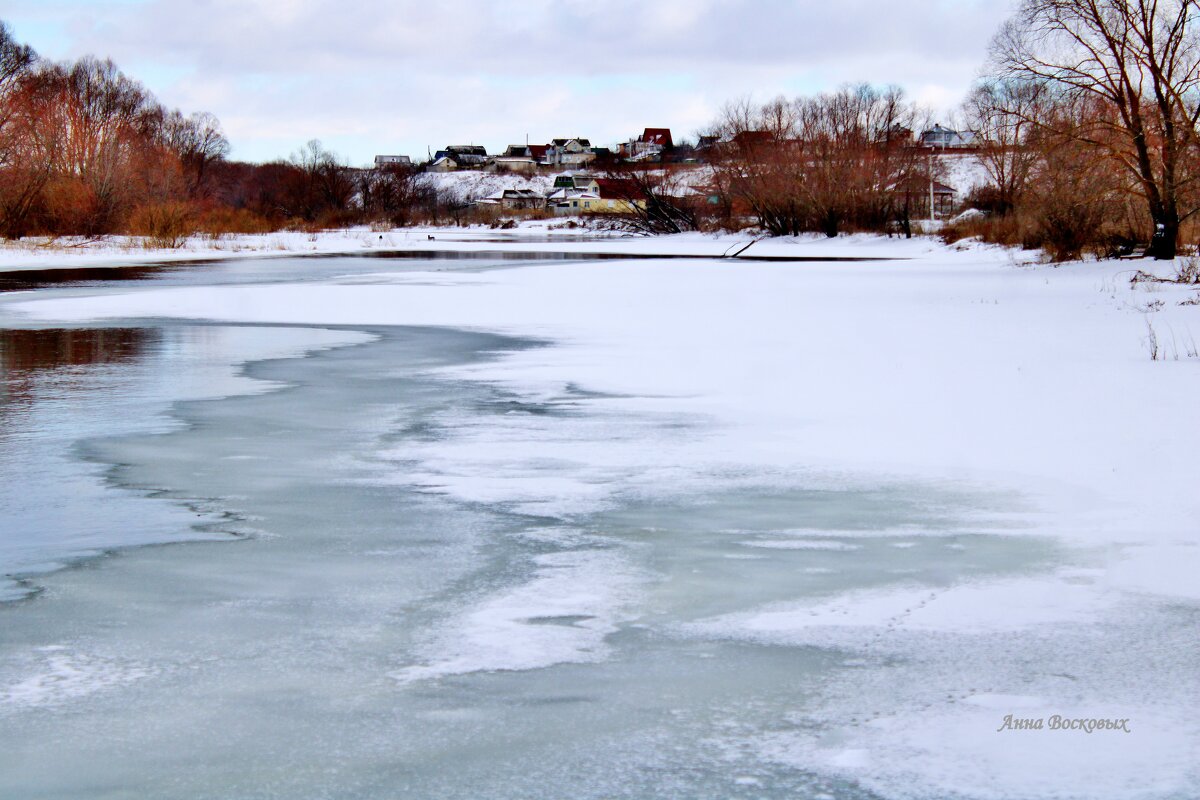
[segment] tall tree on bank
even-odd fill
[[[27,79],[38,57],[31,48],[16,41],[6,23],[0,20],[0,237],[21,232],[48,176],[45,154],[37,152],[36,143],[29,130],[39,105]]]
[[[1200,31],[1196,30],[1200,7],[1197,0],[1023,0],[1015,16],[1004,26],[993,42],[992,59],[997,79],[1039,84],[1082,101],[1093,100],[1105,110],[1071,131],[1058,131],[1094,148],[1130,174],[1137,194],[1143,199],[1156,230],[1148,255],[1167,260],[1176,255],[1181,223],[1200,210],[1200,196],[1196,193],[1197,123],[1200,116]]]
[[[1011,213],[1018,205],[1033,180],[1039,157],[1038,140],[1048,116],[1047,107],[1054,104],[1043,84],[1024,81],[990,80],[976,86],[964,103],[963,109],[968,130],[976,134],[979,143],[978,158],[992,183],[990,210],[1002,215]]]

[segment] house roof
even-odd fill
[[[755,145],[772,143],[775,139],[774,135],[770,131],[754,130],[752,131],[742,131],[738,133],[733,137],[733,141],[739,145]]]
[[[554,176],[554,185],[557,187],[569,186],[574,187],[586,186],[596,180],[595,176],[584,173],[565,173]]]
[[[545,197],[552,201],[584,197],[590,199],[597,199],[601,196],[598,192],[585,188],[562,187],[555,190]]]
[[[673,142],[671,132],[669,128],[645,128],[641,141],[654,144],[660,145],[664,147],[669,147],[673,146]]]
[[[906,189],[910,192],[918,194],[928,194],[930,190],[930,183],[928,178],[914,177],[905,181],[901,181],[896,184],[896,189]],[[956,189],[948,185],[935,180],[933,183],[933,191],[935,195],[955,195],[958,193]]]
[[[623,199],[635,197],[642,193],[636,181],[626,178],[600,178],[595,180],[599,188],[600,196],[606,199],[612,199],[616,198]]]
[[[486,199],[492,200],[513,199],[543,199],[542,195],[536,191],[531,189],[507,188],[489,195]]]
[[[923,131],[920,138],[923,144],[937,144],[943,146],[960,147],[974,144],[975,134],[969,131],[958,131],[944,127],[936,123],[931,129]]]

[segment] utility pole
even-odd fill
[[[931,225],[931,234],[932,232],[932,225],[935,221],[934,205],[935,195],[933,165],[933,150],[931,146],[928,157],[929,187],[929,218]]]

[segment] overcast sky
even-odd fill
[[[509,143],[544,142],[553,137],[581,136],[609,145],[651,127],[670,127],[677,137],[695,135],[729,99],[750,95],[758,99],[829,89],[846,82],[895,83],[942,112],[954,108],[977,75],[992,35],[1016,0],[391,0],[4,0],[0,14],[22,39],[48,58],[63,59],[88,53],[112,57],[126,73],[142,81],[167,105],[214,112],[221,119],[237,159],[268,160],[287,155],[314,137],[355,163],[367,163],[377,152],[419,156],[450,143],[484,143],[490,152]]]

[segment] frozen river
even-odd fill
[[[247,261],[109,275],[91,285],[21,285],[25,293],[0,295],[0,520],[0,796],[7,798],[823,798],[1100,796],[1089,771],[1121,797],[1192,797],[1196,788],[1197,607],[1189,602],[1135,602],[1092,592],[1104,556],[1066,547],[1019,482],[954,481],[890,467],[868,474],[806,458],[756,463],[724,441],[718,412],[687,392],[676,399],[588,382],[588,353],[553,361],[559,329],[549,324],[382,324],[370,294],[401,287],[476,291],[525,263],[443,257],[433,261],[336,258]],[[1005,714],[1038,718],[1047,712],[1132,719],[1139,733],[1048,744],[1044,733],[998,733]],[[302,291],[327,292],[338,314],[302,323],[240,306],[242,289],[269,294],[286,310]],[[31,299],[59,302],[40,321],[10,307]],[[179,292],[184,302],[155,304],[158,291]]]

